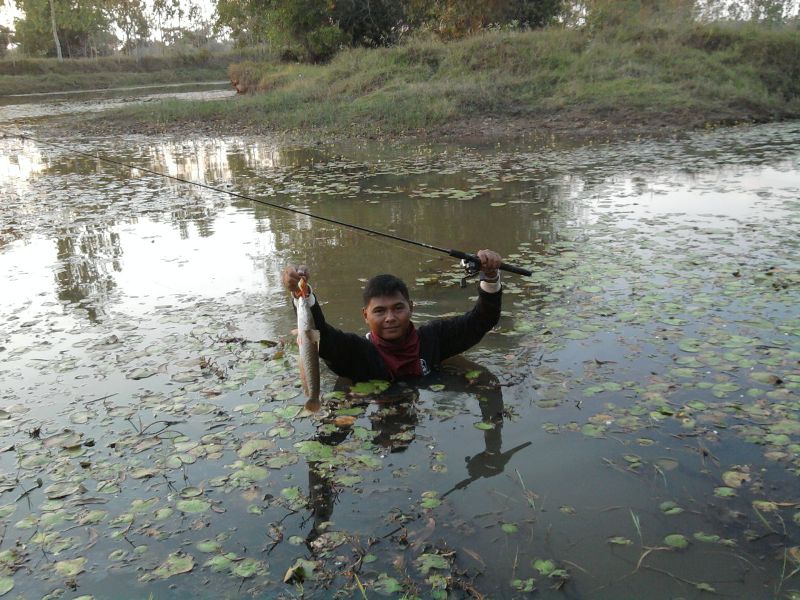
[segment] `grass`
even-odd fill
[[[227,69],[229,65],[254,57],[269,57],[268,51],[259,47],[224,53],[211,53],[203,50],[192,53],[137,58],[126,56],[101,57],[94,59],[74,59],[61,61],[42,58],[5,59],[0,61],[0,95],[93,89],[167,83],[223,80],[227,79]]]
[[[396,48],[354,49],[341,52],[327,65],[284,64],[276,62],[244,62],[230,65],[230,74],[246,84],[252,93],[227,102],[201,104],[170,101],[144,108],[130,108],[109,118],[132,126],[154,124],[166,126],[203,120],[264,130],[290,130],[359,135],[376,133],[393,134],[441,126],[485,116],[536,120],[574,115],[623,122],[657,120],[697,124],[741,120],[770,120],[800,115],[800,31],[753,26],[637,23],[624,29],[602,30],[554,28],[528,32],[489,32],[449,43],[430,37],[417,37]]]
[[[140,73],[95,73],[51,74],[45,78],[37,75],[26,75],[16,76],[0,75],[0,87],[3,91],[3,95],[95,89],[105,89],[118,87],[203,81],[221,81],[227,79],[226,69],[222,68],[186,68],[178,70],[168,70]]]

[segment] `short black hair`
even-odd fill
[[[390,274],[382,274],[373,277],[367,282],[363,290],[363,306],[366,307],[372,298],[382,296],[390,296],[398,292],[400,292],[406,301],[410,303],[410,299],[408,289],[405,283],[399,278]]]

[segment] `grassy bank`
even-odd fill
[[[14,60],[7,59],[0,61],[0,95],[18,94],[103,88],[166,83],[225,80],[228,76],[226,71],[230,65],[265,56],[266,52],[256,48],[236,52],[212,53],[201,51],[189,54],[179,54],[136,58],[127,56],[104,57],[93,59],[76,59],[60,61],[55,59],[29,58]]]
[[[447,44],[435,38],[418,38],[395,48],[346,50],[323,66],[253,62],[231,65],[231,74],[247,84],[254,93],[223,102],[193,103],[176,101],[130,109],[101,119],[124,127],[161,129],[210,122],[234,129],[310,131],[333,134],[393,134],[452,125],[487,118],[542,124],[552,121],[568,127],[577,120],[591,122],[690,125],[749,120],[772,120],[800,115],[800,31],[764,27],[685,24],[660,25],[643,23],[613,30],[557,29],[523,32],[490,32]]]

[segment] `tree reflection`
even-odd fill
[[[120,242],[119,234],[109,230],[105,224],[74,225],[59,231],[56,240],[58,265],[55,273],[58,299],[67,303],[80,306],[85,309],[91,322],[97,322],[103,314],[109,296],[116,286],[111,271],[120,271],[123,251]]]

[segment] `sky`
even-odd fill
[[[11,28],[13,27],[13,19],[21,16],[21,12],[16,9],[16,5],[10,0],[5,0],[4,4],[0,8],[0,25],[2,25]]]

